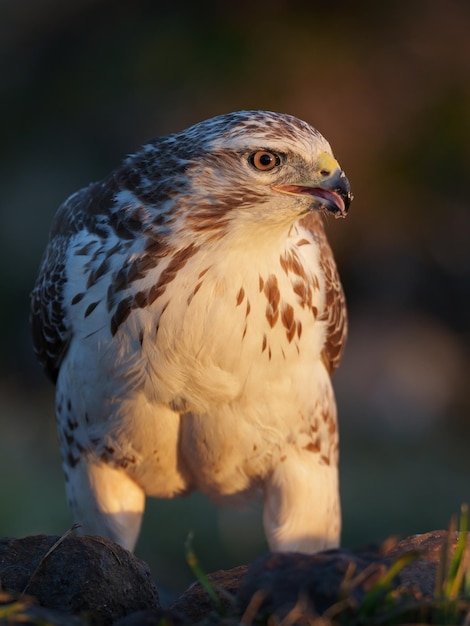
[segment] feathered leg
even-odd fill
[[[341,524],[338,482],[338,472],[336,464],[328,465],[318,452],[292,447],[286,453],[265,483],[265,492],[263,518],[264,527],[271,551],[294,551],[306,553],[312,553],[339,546]]]
[[[87,535],[98,535],[109,539],[119,544],[130,551],[134,549],[139,533],[145,505],[145,495],[140,486],[121,469],[115,468],[99,461],[95,462],[83,459],[67,472],[68,478],[66,485],[67,495],[74,521],[81,525],[80,532]]]

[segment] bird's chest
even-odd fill
[[[161,307],[154,343],[147,346],[152,375],[158,395],[173,403],[180,397],[186,406],[192,398],[191,410],[209,411],[211,401],[219,405],[275,385],[279,395],[286,386],[291,394],[295,379],[301,384],[311,368],[315,367],[324,344],[324,324],[321,319],[325,304],[324,279],[313,242],[304,238],[302,246],[287,246],[266,257],[259,254],[226,256],[217,263],[206,264],[204,257],[198,258],[174,279],[156,307]]]

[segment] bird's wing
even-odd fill
[[[89,291],[103,276],[111,271],[113,277],[107,282],[113,284],[107,296],[113,334],[129,311],[128,298],[122,296],[131,283],[143,277],[148,270],[156,266],[164,248],[165,211],[159,210],[156,217],[146,210],[147,205],[165,206],[174,189],[161,180],[158,169],[161,162],[155,155],[165,143],[164,139],[153,141],[150,157],[145,151],[130,157],[102,181],[92,184],[69,197],[61,206],[55,216],[37,280],[31,296],[31,319],[34,347],[39,360],[52,380],[56,382],[59,368],[73,334],[73,320],[67,315],[67,308],[85,300]],[[82,267],[85,283],[83,291],[75,293],[67,307],[64,302],[65,288],[74,284],[69,275],[77,267]],[[169,164],[168,171],[175,172],[172,154],[164,156]],[[88,316],[98,302],[91,302],[84,315]],[[84,263],[71,262],[72,257],[83,257]],[[120,259],[112,266],[111,257],[115,254]]]
[[[57,378],[60,363],[66,351],[71,335],[70,330],[65,323],[65,313],[63,305],[63,292],[66,279],[66,257],[71,228],[75,212],[80,210],[86,190],[82,190],[68,199],[60,208],[55,217],[51,231],[48,244],[41,263],[40,270],[31,297],[31,323],[34,348],[38,359],[49,377],[55,382]]]
[[[320,252],[320,265],[324,274],[325,286],[325,309],[320,319],[326,320],[327,328],[325,343],[322,353],[322,358],[325,365],[331,375],[339,365],[346,342],[347,332],[347,311],[344,293],[331,249],[326,238],[320,216],[315,213],[309,213],[301,222],[304,227],[311,231],[319,244]]]
[[[72,337],[72,327],[68,320],[63,300],[64,296],[64,289],[67,278],[66,268],[70,242],[75,235],[86,228],[105,205],[111,205],[114,197],[114,189],[101,183],[94,183],[69,197],[61,206],[55,216],[51,229],[48,243],[34,288],[31,294],[31,320],[33,343],[38,359],[52,381],[56,381],[60,365]]]

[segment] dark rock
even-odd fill
[[[189,621],[192,624],[200,621],[216,608],[213,603],[208,593],[200,583],[196,581],[169,607],[173,610],[185,616]],[[223,611],[229,613],[232,611],[235,605],[235,597],[243,577],[248,572],[248,566],[243,565],[227,570],[221,570],[208,575],[209,582],[213,587],[219,599]]]
[[[414,553],[418,557],[402,569],[399,576],[401,587],[407,587],[416,598],[423,597],[429,599],[433,597],[435,591],[436,579],[439,563],[443,564],[445,560],[449,561],[456,549],[460,533],[441,530],[421,534],[412,535],[385,548],[383,554],[394,561],[407,554]],[[467,562],[470,562],[470,533],[467,533],[466,548],[466,554]]]
[[[401,541],[386,542],[381,548],[360,552],[352,552],[344,549],[332,550],[314,555],[292,554],[268,554],[255,561],[242,582],[237,597],[239,612],[247,614],[246,622],[273,612],[280,621],[290,612],[289,623],[296,624],[296,615],[301,620],[314,617],[334,608],[352,614],[362,605],[367,593],[400,557],[408,555],[415,557],[401,569],[391,583],[396,599],[403,598],[402,607],[410,600],[431,600],[434,596],[438,569],[445,562],[449,563],[456,549],[459,536],[457,532],[436,531],[425,534],[411,536]],[[467,533],[466,556],[470,561],[470,533]],[[380,605],[373,609],[380,611]]]
[[[5,590],[27,594],[36,598],[41,606],[68,614],[82,615],[90,623],[111,624],[119,618],[133,612],[144,609],[159,609],[158,594],[147,565],[119,546],[98,537],[78,537],[70,535],[63,538],[40,535],[22,539],[0,538],[0,585]]]
[[[427,533],[412,535],[400,541],[396,542],[390,547],[386,548],[383,553],[390,558],[396,559],[407,553],[414,552],[418,554],[420,560],[436,563],[442,560],[442,551],[445,545],[450,556],[455,550],[460,536],[460,532],[450,532],[446,530],[438,530]],[[470,533],[467,533],[466,548],[466,554],[470,559]]]
[[[113,626],[188,626],[193,623],[189,621],[183,616],[174,611],[161,609],[159,610],[152,610],[138,611],[119,619]]]
[[[268,554],[256,560],[250,568],[240,587],[237,598],[239,611],[249,616],[248,622],[256,615],[260,616],[275,613],[278,619],[282,620],[291,612],[289,620],[293,620],[296,612],[304,618],[321,615],[341,599],[343,590],[347,593],[351,606],[357,606],[364,598],[366,593],[388,569],[391,561],[377,554],[365,553],[359,555],[347,550],[336,549],[312,555],[293,553],[284,553]],[[344,584],[347,580],[347,590]],[[298,622],[288,621],[293,624]]]

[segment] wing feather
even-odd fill
[[[330,375],[338,368],[345,346],[347,335],[347,312],[344,292],[340,280],[333,254],[326,237],[320,215],[316,213],[309,213],[301,222],[304,227],[311,231],[318,243],[320,250],[319,259],[325,282],[325,310],[319,318],[327,321],[327,333],[324,348],[322,352],[322,359]]]

